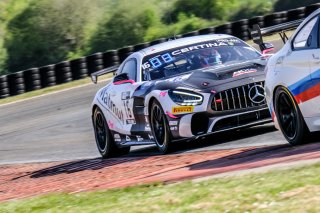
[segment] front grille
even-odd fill
[[[251,83],[249,84],[240,86],[216,93],[213,99],[212,104],[211,106],[214,111],[220,111],[240,109],[261,106],[266,104],[266,101],[264,97],[264,82],[262,81],[260,82]],[[253,99],[252,99],[256,94],[256,90],[259,90],[258,95]],[[249,93],[250,90],[251,96]]]

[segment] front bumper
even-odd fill
[[[197,138],[205,135],[231,130],[238,129],[261,124],[267,123],[272,121],[269,111],[267,107],[261,107],[261,108],[249,111],[245,111],[238,113],[223,115],[218,116],[206,113],[195,113],[182,116],[178,124],[178,128],[174,129],[170,129],[175,140],[187,138]]]

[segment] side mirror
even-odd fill
[[[131,84],[135,83],[135,81],[130,79],[129,78],[128,73],[122,73],[118,75],[116,75],[113,79],[113,84],[116,85],[128,83],[132,83]]]
[[[266,54],[270,52],[274,51],[274,47],[272,43],[266,43],[268,42],[260,44],[260,48],[262,52],[262,54]]]

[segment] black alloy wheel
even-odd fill
[[[286,88],[281,87],[276,90],[275,97],[275,111],[280,128],[283,134],[287,140],[291,145],[296,145],[301,144],[306,142],[306,137],[309,133],[309,132],[302,115],[295,101],[290,93]]]
[[[164,154],[169,152],[172,151],[171,134],[168,124],[166,116],[158,101],[154,100],[152,104],[151,109],[150,122],[151,120],[151,127],[154,138],[159,151]]]
[[[94,112],[93,119],[94,128],[95,136],[97,147],[99,152],[103,158],[116,157],[121,155],[128,154],[130,150],[130,146],[128,147],[121,147],[121,148],[116,145],[112,135],[108,126],[105,118],[102,112],[99,108],[96,108]]]
[[[104,153],[106,152],[108,140],[109,138],[107,134],[109,134],[103,114],[102,113],[100,110],[96,110],[94,117],[95,119],[95,133],[97,146],[99,151]]]

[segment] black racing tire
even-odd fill
[[[102,158],[106,158],[117,157],[123,155],[128,154],[130,150],[130,146],[126,147],[118,147],[115,143],[114,139],[107,124],[106,120],[101,110],[97,107],[94,112],[93,117],[93,123],[97,148],[102,157]]]
[[[152,133],[154,137],[155,142],[159,151],[163,154],[169,153],[169,152],[173,151],[173,145],[171,141],[171,137],[172,138],[167,119],[165,114],[160,104],[156,99],[152,103],[150,113],[150,120]]]
[[[275,113],[281,130],[284,136],[288,142],[292,145],[298,145],[306,143],[310,133],[307,127],[303,117],[297,104],[291,94],[287,89],[283,87],[279,87],[276,91],[274,100],[275,106]]]

